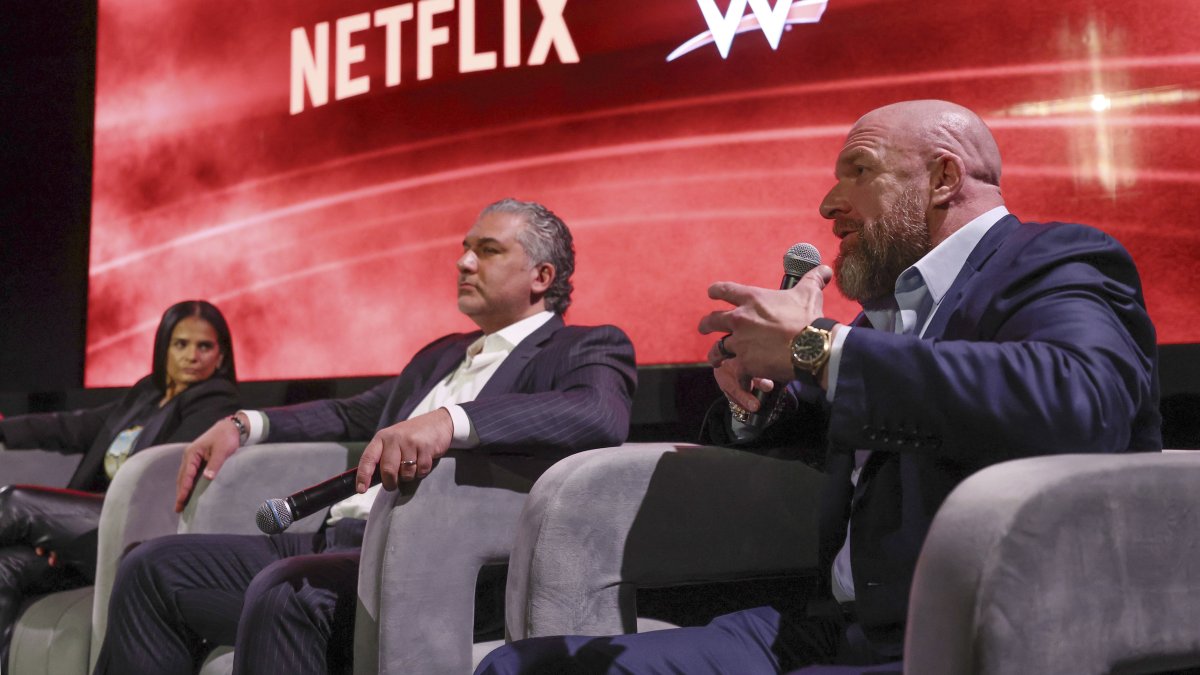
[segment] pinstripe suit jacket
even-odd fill
[[[480,441],[480,450],[516,452],[556,458],[579,450],[622,444],[628,433],[632,397],[637,381],[633,347],[626,335],[615,326],[565,326],[561,316],[555,316],[515,347],[473,402],[462,404]],[[318,401],[265,410],[270,423],[269,441],[368,440],[378,430],[406,419],[433,387],[463,362],[467,347],[482,334],[478,332],[447,335],[422,348],[400,374],[354,397]]]

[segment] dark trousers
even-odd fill
[[[351,521],[317,534],[245,535],[176,535],[153,540],[137,547],[122,561],[110,600],[108,627],[95,672],[119,674],[184,674],[193,672],[214,645],[235,645],[234,673],[305,673],[348,672],[350,668],[362,521]]]
[[[772,607],[762,607],[720,616],[703,626],[606,637],[573,636],[536,638],[512,643],[489,654],[476,671],[476,675],[585,675],[613,674],[646,675],[686,673],[690,675],[724,675],[729,673],[775,675],[788,672],[817,673],[900,673],[902,668],[895,657],[880,653],[867,643],[856,623],[848,623],[840,616],[817,617],[795,616]],[[813,666],[822,663],[843,665],[837,666]]]
[[[95,534],[103,497],[97,494],[34,486],[6,486],[0,489],[0,674],[7,673],[9,648],[13,629],[22,608],[28,600],[42,594],[89,585],[94,577],[96,546]],[[36,555],[35,546],[57,553],[58,565],[51,568],[47,558]]]

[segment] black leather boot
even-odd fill
[[[20,485],[0,487],[0,546],[23,545],[55,552],[59,567],[73,569],[90,582],[94,581],[98,523],[104,495],[72,490]]]

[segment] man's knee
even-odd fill
[[[628,672],[614,662],[623,649],[612,645],[612,638],[580,636],[550,636],[522,640],[498,648],[487,655],[476,670],[474,675],[601,675],[608,672],[621,673]]]
[[[241,620],[244,625],[300,625],[315,629],[326,635],[331,631],[340,614],[352,617],[353,605],[357,583],[357,558],[341,554],[318,554],[287,558],[272,563],[257,574],[247,589]]]
[[[297,608],[304,609],[304,604],[300,597],[301,591],[305,584],[305,566],[297,564],[296,559],[283,559],[270,564],[258,573],[247,587],[241,621],[247,625],[264,626],[286,616],[291,611]]]
[[[159,587],[166,578],[165,571],[173,568],[181,550],[180,541],[185,535],[169,535],[138,543],[130,547],[122,557],[113,590],[114,596],[131,588]]]

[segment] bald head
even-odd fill
[[[947,101],[919,100],[888,105],[865,114],[852,127],[834,166],[835,184],[820,203],[822,216],[833,221],[834,234],[843,241],[834,267],[839,286],[848,297],[865,302],[890,295],[900,273],[975,218],[1004,203],[999,189],[1000,157],[998,146],[984,122],[972,111]]]
[[[893,143],[927,163],[947,153],[957,156],[962,160],[968,178],[998,188],[1001,171],[1001,161],[998,147],[989,129],[978,115],[963,106],[940,100],[916,100],[891,104],[869,112],[855,124],[855,128],[862,126],[885,128]]]

